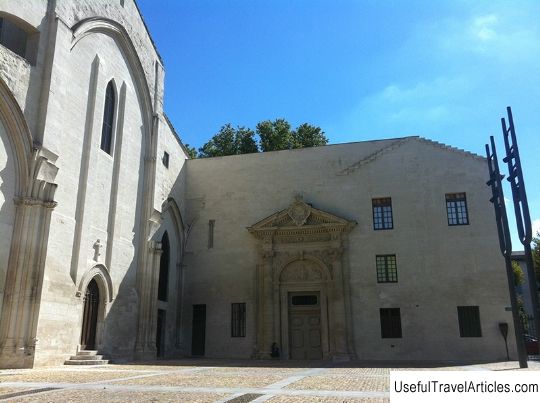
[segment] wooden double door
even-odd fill
[[[289,293],[289,300],[288,314],[289,318],[289,346],[291,359],[322,359],[321,314],[321,310],[320,297],[319,293]]]

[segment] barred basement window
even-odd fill
[[[231,303],[231,337],[245,337],[246,333],[246,303]]]
[[[391,198],[376,198],[372,200],[373,216],[373,220],[374,230],[382,230],[393,229],[393,220]]]
[[[394,283],[398,281],[397,272],[396,255],[377,255],[376,258],[377,282],[380,283]]]
[[[382,338],[402,338],[401,320],[400,313],[400,308],[380,308],[381,335]]]
[[[451,194],[446,194],[446,204],[448,220],[448,226],[459,225],[469,225],[467,206],[466,197],[466,193],[453,193]]]
[[[458,319],[459,323],[460,337],[482,337],[480,319],[479,310],[479,306],[457,306],[458,314]]]

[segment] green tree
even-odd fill
[[[220,131],[199,149],[199,156],[203,158],[208,157],[214,157],[258,152],[258,148],[254,137],[255,133],[250,129],[243,127],[235,128],[229,123],[221,127]]]
[[[514,286],[518,286],[524,283],[524,275],[523,271],[521,267],[517,261],[512,261],[511,263],[513,272],[514,284]]]
[[[199,150],[199,156],[204,158],[207,157],[215,157],[220,156],[233,155],[237,153],[236,150],[237,150],[235,138],[235,129],[229,124],[225,124],[227,125],[222,126],[219,132],[215,135],[206,143]]]
[[[293,148],[298,148],[311,147],[325,145],[328,143],[328,139],[325,135],[321,128],[304,123],[305,124],[300,125],[296,130],[292,132]]]
[[[248,128],[242,127],[238,127],[236,131],[237,154],[244,154],[255,153],[259,151],[255,137],[255,132]]]
[[[321,128],[305,123],[298,126],[295,130],[291,130],[290,124],[284,119],[277,119],[273,121],[268,120],[260,122],[257,126],[257,133],[260,138],[261,151],[274,151],[295,148],[301,148],[325,145],[329,142]]]
[[[259,122],[256,127],[256,133],[252,130],[243,126],[235,128],[229,123],[225,125],[206,143],[199,150],[199,158],[254,153],[259,152],[259,147],[255,138],[256,134],[259,136],[260,151],[273,151],[318,146],[327,144],[328,140],[320,127],[315,126],[305,123],[292,130],[290,124],[284,119],[280,118],[273,121],[269,120]]]
[[[184,144],[185,150],[187,153],[189,157],[189,158],[193,159],[197,158],[197,151],[193,146],[192,148],[188,143]]]
[[[273,121],[268,120],[257,123],[256,130],[260,140],[260,147],[263,152],[272,151],[283,150],[292,148],[292,134],[290,128],[290,124],[284,119],[277,119]]]

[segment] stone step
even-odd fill
[[[82,360],[78,359],[69,359],[71,360],[66,360],[63,365],[104,365],[108,364],[109,360],[100,360],[102,359],[97,360],[91,359],[93,360],[85,359]]]
[[[98,351],[96,350],[81,350],[77,352],[77,355],[88,355],[93,356],[97,355]]]
[[[104,356],[100,355],[78,355],[80,354],[73,356],[70,357],[70,360],[102,360]]]

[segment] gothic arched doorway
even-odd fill
[[[92,279],[89,283],[86,290],[84,298],[83,320],[82,324],[81,341],[81,350],[93,350],[96,346],[96,334],[98,317],[99,307],[99,288],[95,279]]]

